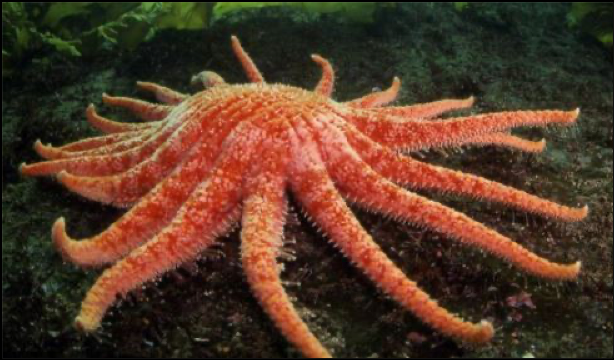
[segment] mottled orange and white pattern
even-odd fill
[[[332,65],[320,55],[311,56],[324,73],[314,91],[278,84],[268,84],[234,36],[231,45],[252,84],[231,85],[218,75],[207,70],[191,78],[205,89],[191,96],[152,83],[138,82],[139,88],[154,93],[160,104],[103,94],[104,104],[127,108],[146,122],[135,124],[116,123],[97,114],[92,104],[86,109],[87,120],[106,135],[80,141],[57,148],[36,142],[35,150],[48,161],[22,166],[20,171],[27,176],[55,175],[69,190],[95,201],[130,209],[101,234],[77,242],[67,235],[62,217],[53,225],[53,240],[65,259],[84,267],[112,265],[104,271],[86,296],[75,324],[83,331],[95,331],[109,307],[122,295],[196,257],[240,221],[242,225],[241,247],[243,268],[254,295],[285,337],[306,356],[323,357],[330,355],[298,315],[283,288],[278,263],[287,206],[287,191],[291,191],[308,217],[327,234],[329,240],[384,291],[434,329],[452,337],[474,343],[486,343],[493,337],[493,328],[489,322],[468,323],[440,306],[408,278],[385,254],[357,220],[347,204],[347,200],[402,221],[428,227],[462,243],[477,246],[534,275],[549,279],[568,280],[577,278],[581,264],[556,264],[531,252],[510,239],[456,211],[402,187],[442,191],[500,203],[562,221],[579,221],[587,215],[587,208],[566,207],[480,177],[427,164],[410,156],[414,151],[444,147],[496,145],[537,153],[543,150],[545,141],[533,142],[510,135],[509,129],[519,126],[574,125],[579,111],[514,111],[446,119],[437,118],[444,112],[470,107],[475,99],[446,100],[410,106],[386,106],[396,98],[402,82],[395,77],[390,88],[345,103],[333,101],[334,75]]]

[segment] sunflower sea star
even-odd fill
[[[88,121],[107,135],[87,139],[56,148],[37,141],[34,149],[47,161],[21,166],[21,173],[30,176],[54,175],[70,190],[94,201],[131,208],[101,234],[77,242],[66,235],[64,218],[57,219],[52,231],[53,240],[65,259],[85,267],[116,263],[102,273],[83,301],[75,326],[86,332],[94,331],[116,298],[196,257],[240,220],[242,265],[254,294],[283,335],[306,356],[329,356],[327,352],[296,312],[282,286],[277,258],[280,251],[287,204],[286,188],[293,193],[307,215],[349,259],[390,296],[430,326],[451,337],[473,343],[486,343],[493,337],[493,327],[489,322],[469,323],[443,309],[396,267],[354,217],[345,199],[400,220],[433,229],[463,243],[479,247],[506,260],[525,271],[543,278],[565,280],[576,279],[581,264],[555,264],[533,253],[500,234],[458,212],[397,185],[448,192],[501,203],[565,222],[585,219],[589,208],[569,208],[476,176],[423,163],[406,154],[425,149],[489,144],[539,153],[546,143],[526,141],[507,132],[516,126],[574,125],[580,111],[522,111],[494,113],[441,120],[436,117],[445,112],[472,106],[473,98],[441,101],[410,106],[385,107],[396,98],[401,82],[395,77],[391,87],[342,104],[331,99],[335,76],[329,61],[317,55],[311,56],[324,72],[314,91],[278,84],[267,84],[235,36],[231,45],[252,84],[232,85],[215,73],[205,71],[191,79],[206,88],[191,96],[151,83],[137,82],[138,87],[153,92],[163,105],[103,94],[104,104],[127,108],[146,121],[138,124],[116,123],[97,114],[92,104],[86,111]]]

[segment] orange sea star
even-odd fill
[[[117,123],[99,116],[92,105],[86,110],[89,122],[108,135],[87,139],[57,148],[36,143],[35,150],[48,161],[21,166],[22,174],[36,176],[57,174],[57,179],[72,191],[95,201],[131,208],[103,233],[78,242],[68,237],[62,217],[53,226],[53,239],[64,258],[83,267],[116,263],[102,273],[85,298],[75,326],[85,331],[94,331],[116,298],[196,257],[240,219],[242,225],[241,244],[243,268],[255,296],[285,337],[307,356],[326,356],[330,355],[297,314],[282,286],[278,261],[286,212],[286,189],[290,189],[309,218],[327,234],[331,242],[384,291],[426,323],[445,334],[474,344],[490,341],[494,329],[486,320],[476,324],[464,321],[442,308],[395,266],[357,221],[343,198],[403,221],[431,228],[465,244],[474,245],[507,260],[528,273],[551,279],[576,279],[581,263],[566,265],[553,263],[531,252],[502,235],[452,209],[396,185],[437,190],[499,202],[522,210],[565,221],[579,221],[587,215],[588,208],[568,208],[483,178],[434,166],[399,153],[442,147],[494,144],[539,153],[545,142],[531,142],[506,133],[515,126],[573,125],[579,111],[521,111],[494,113],[442,120],[432,119],[445,112],[471,106],[474,99],[448,100],[411,106],[385,107],[396,98],[401,83],[397,77],[390,88],[342,104],[331,99],[335,77],[330,62],[315,54],[312,59],[321,66],[323,75],[314,92],[280,84],[268,84],[234,36],[231,44],[252,84],[232,85],[213,72],[204,72],[192,78],[206,89],[191,96],[154,84],[139,82],[137,86],[154,93],[163,106],[133,99],[103,95],[103,103],[127,108],[148,122],[136,124]]]

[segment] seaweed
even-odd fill
[[[22,63],[24,59],[56,52],[64,56],[75,57],[93,57],[104,51],[133,50],[141,43],[152,39],[162,29],[197,30],[209,28],[217,20],[229,14],[245,10],[269,7],[287,7],[311,14],[329,14],[337,18],[358,23],[372,23],[379,8],[396,6],[395,2],[190,2],[137,2],[115,3],[80,2],[29,3],[23,2],[4,2],[2,6],[3,46],[3,77],[10,75],[16,64]],[[571,5],[567,18],[569,26],[590,34],[608,47],[612,47],[613,17],[613,3],[576,2]],[[467,12],[474,3],[468,2],[453,2],[453,6],[459,12]]]
[[[170,10],[159,3],[143,3],[120,15],[116,18],[105,22],[85,32],[82,38],[82,49],[87,49],[87,53],[95,53],[101,50],[100,46],[106,45],[112,48],[118,47],[122,49],[127,49],[132,50],[140,43],[154,37],[156,28],[153,25],[157,18]],[[110,11],[115,4],[111,4],[107,11]]]
[[[323,14],[331,14],[357,23],[368,23],[373,21],[376,10],[382,6],[390,6],[395,3],[357,2],[344,3],[336,2],[178,2],[136,2],[114,3],[78,2],[34,3],[10,2],[3,4],[2,24],[3,28],[3,77],[10,75],[15,64],[36,53],[45,54],[54,51],[66,56],[77,57],[93,57],[104,51],[133,50],[141,43],[152,39],[158,31],[165,29],[194,30],[209,28],[214,21],[228,14],[247,9],[279,6],[292,7],[308,13]]]
[[[167,11],[156,19],[155,26],[160,29],[172,28],[177,29],[195,30],[200,29],[207,28],[211,25],[214,12],[215,2],[180,2],[176,3],[164,3]]]
[[[469,5],[471,3],[467,2],[453,2],[453,4],[455,8],[456,11],[461,12],[465,10]]]
[[[10,73],[10,64],[9,66],[10,55],[8,52],[3,49],[2,52],[2,60],[3,76],[3,78],[6,71],[7,75]]]
[[[568,16],[568,22],[571,27],[577,27],[584,32],[593,36],[606,46],[612,47],[613,43],[614,13],[614,3],[588,2],[574,2]]]
[[[53,48],[58,52],[67,54],[73,56],[80,56],[80,53],[75,46],[75,41],[65,40],[55,35],[48,31],[38,30],[36,24],[32,19],[28,12],[24,3],[14,2],[9,2],[2,5],[2,25],[3,31],[2,36],[3,48],[2,46],[3,64],[2,73],[4,77],[10,75],[13,69],[13,64],[20,60],[26,52],[36,50],[46,46]]]
[[[375,12],[379,6],[393,6],[394,2],[218,2],[213,9],[215,18],[221,17],[231,12],[242,10],[249,8],[258,8],[274,6],[285,6],[297,8],[309,13],[326,14],[332,14],[355,22],[364,23],[368,23],[373,21]]]

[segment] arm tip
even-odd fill
[[[572,271],[572,275],[569,279],[569,280],[573,280],[577,278],[582,269],[582,263],[581,261],[577,261],[577,262],[572,265],[571,264]]]
[[[494,329],[492,323],[483,319],[479,324],[477,324],[476,330],[477,330],[469,340],[472,344],[479,345],[485,344],[491,341],[494,335]]]
[[[27,168],[27,164],[24,162],[22,162],[19,166],[19,171],[21,175],[28,175],[25,172],[26,166]]]
[[[580,109],[579,107],[575,109],[568,112],[570,119],[569,118],[569,123],[575,123],[580,115]]]
[[[40,156],[44,158],[45,158],[44,153],[45,155],[46,146],[42,143],[40,139],[37,139],[34,144],[33,148],[36,153]]]
[[[82,333],[91,333],[95,331],[100,325],[99,320],[94,320],[87,316],[83,315],[79,315],[74,321],[74,325],[77,330]]]
[[[55,222],[52,228],[52,236],[54,240],[60,239],[59,238],[59,236],[65,233],[65,218],[63,217],[59,217]]]
[[[473,106],[473,105],[475,102],[475,97],[472,95],[465,99],[465,102],[468,107]]]
[[[55,246],[62,256],[64,260],[70,260],[67,250],[67,245],[70,240],[66,233],[65,226],[66,222],[64,217],[59,217],[55,222],[52,227],[52,240]]]
[[[65,170],[63,170],[59,172],[56,177],[57,179],[60,183],[64,184],[64,183],[66,179],[69,175],[67,171]]]

